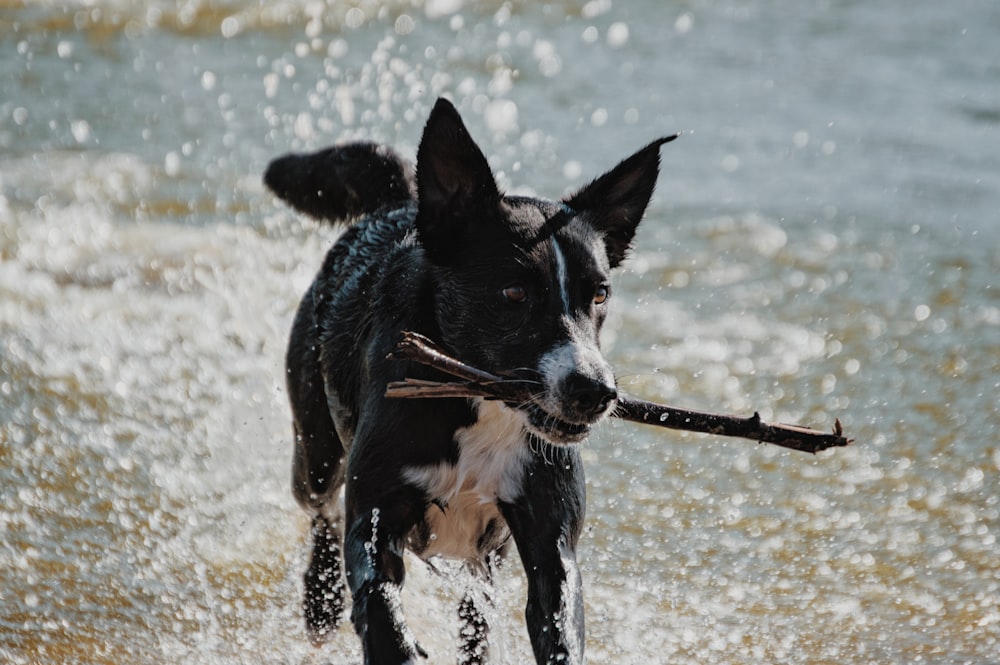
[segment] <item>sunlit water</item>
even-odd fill
[[[560,195],[660,134],[686,132],[663,150],[663,174],[630,265],[618,278],[606,345],[625,391],[669,403],[829,428],[838,417],[856,446],[812,456],[744,442],[608,422],[584,445],[590,504],[581,550],[591,663],[992,663],[1000,652],[1000,444],[1000,230],[1000,11],[989,0],[846,2],[473,2],[147,2],[0,3],[0,660],[14,663],[359,663],[356,639],[347,625],[319,652],[307,646],[298,605],[307,526],[288,490],[290,445],[282,356],[293,309],[337,231],[301,221],[264,191],[259,176],[272,156],[359,136],[389,141],[411,154],[428,110],[439,93],[454,98],[508,190]],[[414,629],[436,663],[453,661],[457,586],[413,561],[404,601]],[[526,663],[522,577],[514,564],[500,578],[497,661]]]

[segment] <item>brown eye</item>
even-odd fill
[[[606,285],[601,285],[596,288],[593,299],[594,303],[599,305],[604,303],[608,298],[610,294],[610,288]]]
[[[521,284],[513,284],[502,289],[501,293],[506,300],[513,303],[523,303],[527,298],[527,291]]]

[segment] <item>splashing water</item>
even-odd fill
[[[291,432],[284,390],[283,350],[295,306],[338,231],[297,220],[263,191],[259,177],[270,157],[352,138],[385,139],[411,155],[427,111],[439,93],[457,101],[507,191],[561,195],[657,135],[687,130],[663,155],[664,173],[628,267],[617,279],[605,345],[625,391],[653,399],[828,428],[838,416],[857,445],[813,458],[754,444],[607,423],[583,447],[588,476],[588,521],[581,548],[590,662],[673,663],[992,662],[1000,645],[997,471],[1000,244],[995,226],[999,103],[987,63],[997,60],[994,13],[988,3],[964,0],[961,11],[896,2],[809,10],[725,1],[679,8],[663,3],[407,2],[125,3],[103,1],[83,4],[31,3],[0,16],[0,341],[0,657],[11,663],[358,662],[358,642],[346,624],[319,653],[307,644],[299,609],[308,525],[288,490]],[[409,559],[403,604],[415,635],[436,661],[452,660],[463,581]],[[493,646],[498,663],[530,660],[523,620],[524,585],[515,557],[498,575]]]

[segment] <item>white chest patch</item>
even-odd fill
[[[477,422],[455,433],[459,454],[457,464],[443,463],[436,465],[405,468],[403,474],[406,480],[424,489],[433,500],[444,507],[433,505],[428,509],[426,520],[430,535],[426,550],[421,553],[422,557],[442,556],[470,560],[479,558],[478,541],[492,522],[500,517],[496,501],[511,502],[519,496],[525,467],[531,455],[525,428],[526,420],[524,415],[497,402],[476,400]]]

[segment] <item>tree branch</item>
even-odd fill
[[[677,408],[620,394],[612,416],[629,421],[678,430],[706,433],[722,436],[744,438],[801,451],[813,453],[833,447],[847,446],[854,441],[845,437],[839,419],[835,421],[833,432],[828,433],[795,425],[766,423],[755,413],[747,418]],[[416,362],[439,370],[463,380],[458,382],[445,382],[411,379],[388,383],[385,395],[391,398],[438,398],[477,397],[515,403],[531,402],[532,383],[501,377],[470,366],[448,355],[429,339],[413,332],[405,332],[390,358]]]

